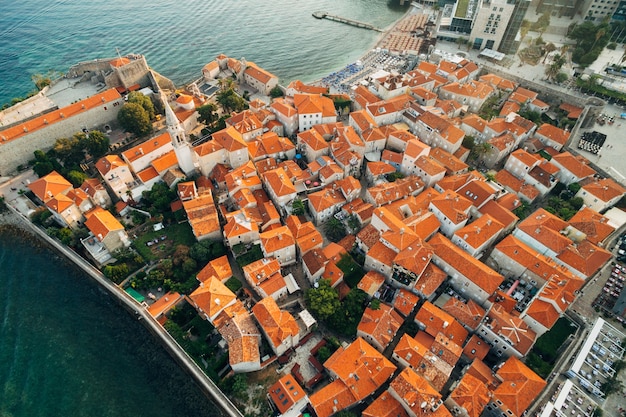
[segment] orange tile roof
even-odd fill
[[[275,300],[271,297],[266,297],[255,304],[252,308],[252,312],[261,327],[264,331],[267,337],[274,348],[278,348],[284,341],[291,337],[296,337],[299,332],[299,327],[292,315],[286,311],[280,310]]]
[[[384,175],[397,171],[394,167],[387,163],[383,162],[371,161],[373,162],[367,162],[367,170],[374,176]]]
[[[232,270],[230,264],[226,255],[215,259],[206,264],[206,265],[197,275],[197,279],[202,282],[207,280],[213,276],[223,282],[233,276]]]
[[[503,280],[503,276],[493,270],[483,263],[474,258],[455,245],[448,239],[439,233],[428,242],[435,249],[435,258],[440,258],[467,279],[470,280],[488,294],[492,294],[498,287]]]
[[[295,240],[288,227],[287,226],[283,226],[269,231],[264,232],[259,235],[261,242],[262,247],[264,248],[266,253],[273,253],[281,249],[283,249],[289,246],[295,245]]]
[[[510,341],[511,346],[523,355],[525,355],[529,352],[538,335],[520,318],[505,311],[503,307],[498,304],[494,304],[487,314],[485,325],[493,332],[501,337]]]
[[[201,311],[202,311],[211,319],[221,312],[224,308],[232,303],[236,300],[235,294],[229,289],[218,279],[214,277],[211,277],[190,294],[190,298]]]
[[[386,245],[379,241],[367,252],[366,257],[369,257],[389,267],[392,267],[393,261],[397,255],[396,252],[386,246]]]
[[[520,417],[538,396],[547,383],[537,375],[518,359],[512,355],[496,373],[503,381],[493,392],[495,398],[499,399],[503,404],[502,408],[508,408],[513,412],[514,416]]]
[[[489,403],[491,399],[491,394],[485,384],[470,374],[465,374],[449,397],[459,406],[463,408],[467,413],[469,417],[480,417],[483,410]]]
[[[482,178],[482,177],[471,180],[474,174],[470,173],[469,181],[457,189],[456,192],[470,201],[474,207],[478,208],[484,204],[488,200],[492,198],[496,193],[496,189],[489,183]]]
[[[583,108],[578,107],[566,102],[563,102],[559,107],[559,109],[563,110],[567,112],[568,112],[567,117],[570,119],[578,119],[580,116],[583,110]]]
[[[583,207],[569,220],[569,224],[586,235],[586,239],[592,243],[598,244],[605,240],[616,229],[608,224],[609,220],[608,218],[587,207]]]
[[[518,224],[516,228],[525,233],[533,239],[557,253],[560,253],[573,242],[561,233],[568,225],[566,222],[542,208],[539,208],[532,214]]]
[[[414,288],[426,297],[430,297],[439,287],[443,283],[447,277],[447,274],[433,263],[431,261],[425,269],[423,273],[418,279],[415,283]]]
[[[596,171],[589,167],[589,161],[581,156],[575,156],[568,152],[563,152],[553,156],[552,160],[557,162],[567,170],[580,179],[583,179],[595,175]]]
[[[165,132],[154,138],[150,138],[128,150],[122,153],[125,159],[131,163],[147,154],[149,154],[171,143],[171,139],[168,132]]]
[[[492,390],[496,388],[496,387],[500,382],[493,373],[491,369],[480,359],[474,359],[471,364],[469,368],[467,369],[467,373],[470,374],[486,385]]]
[[[496,173],[495,180],[500,184],[506,188],[508,188],[514,192],[526,196],[531,202],[541,194],[536,188],[529,184],[528,184],[512,175],[508,170],[502,169]]]
[[[108,155],[97,161],[96,165],[95,165],[99,172],[103,177],[111,170],[123,166],[128,166],[119,156],[115,155]]]
[[[565,278],[574,278],[574,275],[566,268],[556,263],[553,259],[538,252],[514,236],[509,235],[496,245],[495,250],[499,251],[512,260],[528,269],[528,271],[546,281],[550,279],[553,275],[559,276]]]
[[[371,298],[375,295],[385,282],[385,277],[377,271],[368,271],[362,278],[358,283],[357,287],[367,293]]]
[[[173,150],[154,160],[151,164],[156,170],[156,171],[160,173],[178,165],[177,156]]]
[[[84,225],[101,241],[110,233],[118,232],[124,230],[123,225],[108,211],[103,209],[99,206],[98,206],[87,214],[87,220]]]
[[[431,150],[430,155],[432,157],[441,163],[446,169],[447,173],[455,173],[463,171],[468,169],[468,165],[464,162],[452,154],[446,151],[441,148],[435,148]]]
[[[229,152],[233,152],[244,149],[247,149],[247,144],[244,140],[241,134],[232,126],[225,127],[226,128],[212,134],[213,140],[210,142],[214,142]]]
[[[159,172],[152,166],[150,166],[145,169],[137,173],[137,177],[144,183],[146,183],[158,177],[159,177]]]
[[[409,176],[399,179],[392,183],[386,183],[368,188],[368,192],[372,197],[374,205],[379,206],[400,199],[409,195],[410,194],[414,195],[423,189],[424,185],[420,178],[416,176]]]
[[[539,127],[535,133],[535,135],[540,135],[549,139],[561,145],[565,145],[569,137],[569,132],[559,128],[550,124],[544,123]]]
[[[487,355],[490,349],[488,343],[483,340],[477,334],[473,334],[470,338],[464,347],[463,351],[464,355],[471,359],[479,358],[479,360],[483,360]]]
[[[402,316],[406,317],[410,315],[410,314],[416,306],[420,298],[415,294],[405,289],[402,288],[397,291],[393,301],[393,305],[394,309],[398,311]]]
[[[518,218],[515,214],[498,203],[498,202],[491,200],[479,209],[480,213],[484,215],[489,215],[501,223],[505,228],[516,222]]]
[[[340,381],[343,385],[347,386],[356,401],[362,400],[373,393],[377,389],[384,384],[387,380],[396,370],[396,366],[374,348],[361,338],[357,337],[358,338],[346,348],[341,347],[324,363],[324,367],[328,369],[331,374],[336,376],[336,381]],[[311,402],[315,408],[315,403],[313,397],[319,392],[311,396]]]
[[[534,166],[541,161],[541,158],[530,153],[523,149],[518,149],[512,152],[510,157],[514,158],[518,160],[525,165],[529,167],[533,167]]]
[[[425,269],[431,261],[434,252],[432,247],[426,243],[423,243],[419,237],[416,238],[410,244],[403,248],[394,259],[394,266],[398,266],[418,277],[421,276]],[[398,235],[393,232],[384,232],[382,239],[388,240],[389,234]],[[399,235],[402,236],[409,234],[405,232]]]
[[[231,367],[244,363],[248,363],[257,364],[260,368],[260,359],[259,344],[260,334],[250,314],[245,308],[241,302],[237,301],[231,308],[227,308],[224,312],[220,313],[220,324],[217,329],[228,344],[229,360]],[[228,310],[228,314],[224,313]]]
[[[586,192],[596,197],[603,202],[608,202],[615,198],[622,196],[626,193],[626,189],[625,189],[611,178],[606,178],[598,180],[594,178],[589,178],[580,182],[580,184]]]
[[[5,143],[42,129],[68,118],[88,111],[92,109],[122,98],[115,88],[112,88],[57,110],[52,111],[5,129],[0,129],[0,146]]]
[[[194,235],[198,238],[216,231],[220,230],[220,226],[217,212],[211,192],[208,191],[191,200],[183,202],[183,206],[187,215],[188,220],[194,232]]]
[[[314,114],[321,113],[322,117],[331,117],[336,115],[336,114],[333,102],[330,98],[315,94],[294,94],[294,107],[296,108],[299,115],[308,114]]]
[[[469,224],[458,230],[454,234],[455,236],[475,249],[480,247],[495,236],[503,232],[504,226],[494,218],[488,214],[485,214]]]
[[[469,218],[469,211],[472,204],[469,200],[453,191],[447,190],[442,194],[431,201],[431,204],[435,207],[447,218],[452,221],[453,224],[459,224],[465,221]]]
[[[411,368],[406,368],[390,383],[390,390],[393,390],[403,401],[404,407],[411,410],[411,414],[420,417],[439,415],[439,413],[435,414],[435,408],[439,406],[439,402],[442,397],[423,377],[419,375]],[[442,409],[446,409],[441,405],[437,410]]]
[[[412,369],[417,369],[420,363],[429,352],[427,346],[414,338],[405,333],[402,335],[393,352],[396,356],[407,362]]]
[[[242,268],[245,276],[249,281],[256,283],[261,282],[269,278],[273,275],[280,272],[280,265],[277,259],[273,258],[263,258],[247,265]]]
[[[285,196],[296,193],[296,189],[286,173],[283,168],[277,168],[276,170],[269,171],[264,174],[265,184],[272,189],[275,194],[279,197]]]
[[[402,405],[395,398],[390,395],[388,391],[385,391],[361,413],[361,417],[409,417]]]
[[[477,81],[472,81],[462,84],[455,82],[445,85],[440,88],[440,91],[444,91],[458,96],[466,97],[470,97],[478,99],[485,99],[494,93],[494,89],[488,84]]]
[[[244,72],[244,73],[261,82],[266,85],[272,78],[278,78],[268,71],[263,69],[252,62],[248,62],[247,67]]]
[[[29,184],[28,187],[41,201],[46,201],[62,193],[66,193],[73,188],[72,184],[68,181],[56,171],[52,171],[51,173]]]
[[[283,414],[306,396],[305,390],[300,386],[291,373],[289,373],[280,378],[280,379],[269,388],[269,395],[272,401],[276,406],[281,414]]]
[[[581,273],[586,277],[591,277],[607,262],[611,259],[612,254],[606,250],[599,247],[586,240],[570,245],[557,255],[557,259],[558,259]]]
[[[348,387],[341,380],[336,380],[317,391],[310,396],[310,402],[315,411],[316,417],[328,417],[339,411],[347,408],[357,402],[353,394]]]
[[[180,293],[170,291],[151,304],[148,310],[152,317],[156,318],[168,312],[172,308],[180,301],[184,298]]]
[[[472,300],[468,300],[466,303],[454,297],[451,297],[442,307],[443,310],[455,318],[463,324],[473,330],[477,329],[486,312],[483,308]]]
[[[427,300],[418,311],[416,315],[415,320],[426,326],[425,332],[435,338],[440,332],[455,343],[462,346],[468,335],[468,331],[452,316],[442,310]]]
[[[393,339],[395,335],[404,321],[402,317],[391,307],[384,303],[380,303],[379,308],[375,310],[369,307],[366,308],[357,327],[357,331],[366,335],[377,341],[385,349]]]
[[[73,200],[69,197],[60,193],[53,197],[47,200],[45,204],[52,210],[57,213],[61,213],[71,207],[75,204]]]

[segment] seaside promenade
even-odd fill
[[[69,248],[52,238],[28,220],[7,201],[9,213],[0,216],[0,223],[10,224],[32,233],[48,244],[82,270],[102,288],[106,290],[118,300],[119,304],[136,317],[161,343],[166,350],[182,369],[192,376],[200,388],[222,411],[226,415],[230,417],[243,417],[243,415],[231,401],[189,356],[175,340],[148,312],[144,307],[140,305],[129,295],[112,282],[103,276],[101,272]]]

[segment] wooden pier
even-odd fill
[[[329,20],[347,24],[353,26],[360,28],[377,31],[379,32],[383,32],[383,30],[372,25],[367,23],[334,15],[330,14],[326,12],[315,12],[311,15],[318,19],[327,19]]]

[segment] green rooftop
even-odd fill
[[[138,302],[140,303],[144,301],[145,299],[145,297],[141,294],[131,287],[129,287],[125,289],[126,292]]]
[[[468,8],[470,0],[458,0],[457,5],[455,16],[455,17],[462,18],[466,18]]]

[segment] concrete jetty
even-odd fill
[[[342,23],[357,27],[375,31],[380,32],[384,32],[383,29],[378,28],[370,24],[363,22],[334,15],[324,12],[319,11],[312,14],[314,18],[321,19],[325,19]]]
[[[230,400],[191,358],[169,333],[139,304],[123,290],[103,276],[101,272],[69,248],[53,239],[27,219],[12,206],[10,202],[6,202],[7,207],[12,213],[14,218],[9,220],[4,217],[3,222],[12,224],[32,232],[70,260],[98,284],[118,300],[119,304],[132,314],[157,338],[172,357],[196,382],[206,395],[229,417],[245,417]]]

